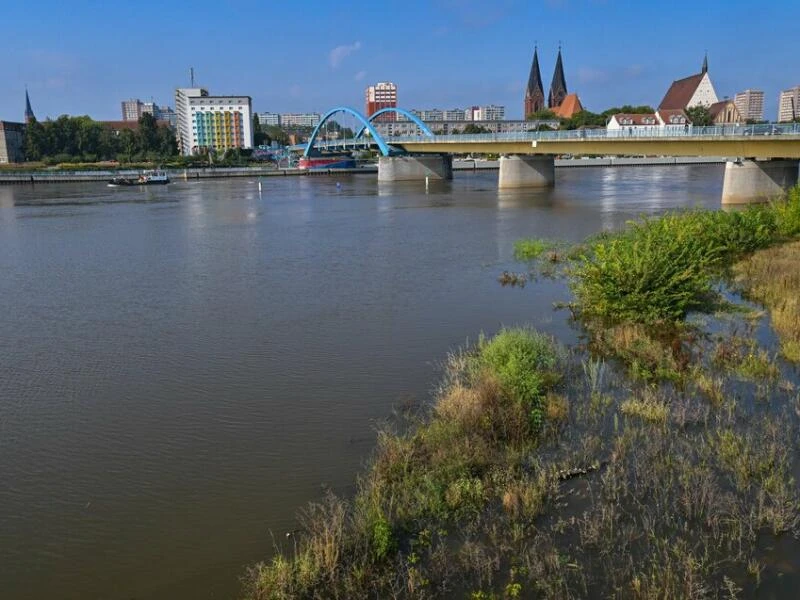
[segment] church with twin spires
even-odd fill
[[[577,94],[568,92],[564,71],[560,45],[553,76],[545,105],[545,96],[540,71],[538,53],[538,46],[534,50],[534,54],[524,99],[524,117],[526,118],[542,110],[549,109],[559,118],[569,118],[583,109]]]

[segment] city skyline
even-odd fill
[[[542,73],[552,73],[559,42],[562,47],[567,80],[587,109],[597,111],[624,104],[657,104],[664,89],[677,78],[697,71],[697,64],[707,49],[716,88],[721,98],[751,88],[765,91],[764,118],[776,118],[779,93],[800,83],[800,59],[792,46],[792,24],[800,15],[800,6],[765,7],[741,20],[745,3],[732,0],[721,13],[718,6],[676,2],[669,8],[692,19],[666,20],[660,6],[627,6],[600,0],[548,0],[526,3],[510,0],[498,3],[488,16],[479,3],[470,0],[402,3],[369,6],[347,1],[330,8],[328,3],[309,2],[300,7],[243,1],[228,7],[228,17],[220,16],[217,3],[199,1],[192,11],[146,1],[121,9],[120,19],[137,22],[143,12],[155,16],[147,26],[112,31],[103,26],[104,17],[87,7],[72,7],[69,12],[51,0],[42,0],[34,13],[16,4],[7,8],[7,45],[21,49],[0,65],[3,92],[0,96],[0,119],[22,121],[26,85],[38,118],[87,114],[99,120],[117,118],[121,99],[154,98],[157,103],[171,105],[175,87],[189,86],[189,67],[195,67],[196,83],[222,92],[252,95],[254,112],[322,112],[338,104],[361,107],[365,85],[377,81],[394,81],[401,92],[400,107],[494,104],[508,106],[507,118],[519,118],[534,45],[538,43]],[[197,52],[196,40],[202,38],[214,47],[225,47],[236,22],[235,61],[227,53]],[[185,25],[176,32],[172,24],[176,19]]]

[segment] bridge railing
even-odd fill
[[[644,139],[661,138],[711,138],[753,136],[800,135],[800,123],[779,124],[738,125],[732,124],[701,127],[689,126],[643,127],[626,127],[619,129],[604,129],[606,128],[508,133],[458,134],[427,136],[398,136],[385,138],[388,144],[396,144],[425,142],[430,143],[487,142],[549,141],[595,139],[623,139],[640,138]]]

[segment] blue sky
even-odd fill
[[[776,0],[754,4],[752,0],[645,2],[629,0],[371,0],[365,3],[346,0],[237,0],[111,3],[85,0],[20,2],[9,0],[3,8],[3,58],[0,63],[0,119],[21,120],[26,83],[38,118],[63,114],[88,114],[97,119],[120,119],[120,100],[133,97],[171,104],[175,86],[188,86],[190,65],[195,68],[197,82],[218,94],[250,94],[256,112],[322,112],[341,103],[363,109],[363,89],[369,83],[390,80],[398,84],[399,105],[406,108],[447,108],[490,103],[506,105],[508,118],[519,118],[534,45],[538,41],[543,81],[548,88],[560,40],[569,91],[577,91],[587,109],[598,111],[620,104],[658,103],[671,81],[699,71],[705,49],[709,52],[710,74],[720,98],[749,87],[765,90],[765,116],[775,117],[779,91],[800,83],[800,54],[797,50],[800,1]]]

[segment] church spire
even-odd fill
[[[32,109],[27,89],[26,88],[25,94],[25,98],[26,104],[24,116],[26,125],[30,123],[30,122],[35,120],[35,116]]]
[[[708,66],[707,51],[706,51],[703,62],[701,72],[702,73],[704,74],[708,72]]]
[[[564,74],[561,51],[561,46],[559,45],[557,60],[548,98],[548,107],[553,108],[558,107],[563,101],[567,94],[567,87]]]
[[[535,44],[534,54],[524,99],[524,117],[540,111],[544,108],[545,99],[538,58],[538,49]]]

